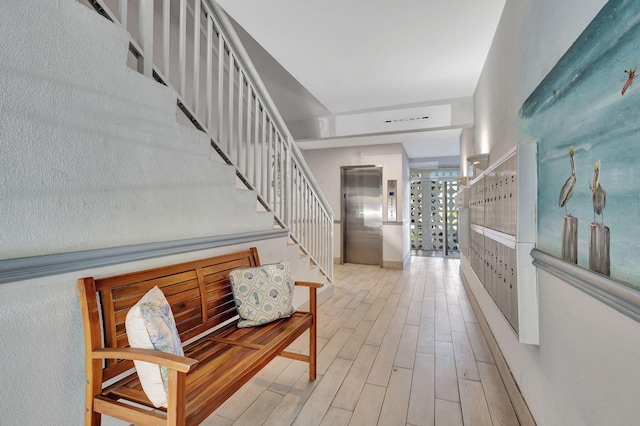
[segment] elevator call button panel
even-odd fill
[[[392,222],[396,222],[397,200],[397,180],[387,180],[387,209],[388,221]]]

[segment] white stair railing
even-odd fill
[[[291,237],[331,281],[333,273],[333,213],[295,143],[224,11],[213,0],[87,0],[98,12],[127,30],[130,35],[130,51],[136,60],[138,71],[176,90],[178,106],[195,126],[210,135],[213,146],[224,160],[235,167],[238,176],[248,188],[256,191],[261,204],[273,213],[278,225],[289,229]]]

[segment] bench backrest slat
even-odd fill
[[[260,265],[256,248],[252,248],[239,252],[138,272],[93,280],[95,287],[86,289],[86,297],[94,297],[98,294],[101,313],[100,323],[92,323],[92,336],[102,336],[102,342],[91,342],[92,347],[128,347],[128,341],[124,324],[127,312],[148,291],[156,285],[162,290],[172,308],[180,336],[183,342],[223,323],[237,315],[228,275],[233,269]],[[133,362],[120,360],[110,360],[103,370],[103,380],[108,380],[133,367]],[[90,284],[92,280],[85,279],[85,283]]]

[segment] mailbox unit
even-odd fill
[[[470,183],[469,192],[470,225],[468,261],[473,271],[515,332],[522,343],[538,344],[538,297],[536,273],[530,254],[535,245],[535,212],[537,195],[536,144],[524,144],[514,148]]]

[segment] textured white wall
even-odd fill
[[[122,30],[74,0],[6,0],[0,2],[0,252],[0,259],[11,258],[272,229],[273,215],[256,212],[256,195],[249,191],[235,191],[235,174],[228,166],[210,161],[209,141],[198,132],[176,125],[176,96],[162,86],[126,67],[128,38]],[[80,313],[75,280],[88,275],[104,276],[208,256],[256,244],[263,262],[280,261],[287,253],[286,238],[259,242],[0,285],[0,358],[3,366],[0,375],[0,425],[82,425],[84,398],[84,357]]]
[[[539,425],[637,425],[640,414],[637,396],[640,392],[640,324],[621,314],[557,278],[539,270],[540,346],[521,345],[504,318],[485,291],[478,285],[472,285],[475,294],[517,382],[536,420]],[[522,2],[508,1],[490,53],[476,92],[476,122],[474,136],[461,139],[468,149],[475,139],[476,150],[485,143],[490,151],[490,161],[494,161],[517,143],[517,116],[520,106],[606,2],[602,0],[529,0]]]
[[[257,220],[250,215],[255,211],[255,195],[247,191],[244,196],[234,195],[235,176],[231,168],[209,160],[209,142],[202,133],[179,126],[176,122],[175,95],[168,89],[126,67],[127,35],[95,13],[69,0],[61,1],[59,10],[49,1],[42,7],[39,2],[13,0],[3,4],[0,53],[2,114],[0,120],[2,143],[0,195],[2,209],[0,258],[11,258],[220,234],[267,229],[273,224],[268,214]],[[30,9],[36,2],[40,10],[51,8],[51,15],[44,18]],[[251,220],[235,220],[245,212]]]

